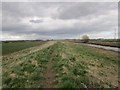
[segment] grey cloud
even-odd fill
[[[2,5],[3,11],[3,15],[8,15],[12,17],[12,16],[16,16],[17,18],[22,17],[22,18],[25,17],[29,17],[27,16],[31,17],[33,16],[44,17],[48,16],[54,18],[66,19],[70,19],[79,18],[87,16],[95,16],[105,14],[112,10],[116,10],[117,8],[117,3],[111,2],[101,3],[103,2],[79,2],[81,3],[76,2],[72,2],[64,3],[66,2],[60,3],[55,2],[53,3],[38,3],[40,2],[36,3],[32,2],[28,3],[26,2],[22,2],[16,3],[18,2],[10,3],[5,3],[5,1]],[[56,8],[56,10],[58,13],[59,14],[54,14],[54,12],[52,12],[52,8],[53,9]]]
[[[43,22],[43,20],[30,20],[31,23],[39,23]]]
[[[2,19],[3,25],[2,29],[4,34],[9,34],[12,36],[16,35],[20,36],[25,35],[27,36],[28,35],[36,34],[37,36],[33,38],[40,38],[39,34],[40,35],[43,35],[47,37],[45,38],[49,38],[49,36],[53,36],[53,37],[58,39],[63,38],[69,38],[74,36],[79,35],[86,33],[96,33],[105,31],[109,31],[108,32],[117,26],[117,15],[111,16],[109,13],[112,11],[117,12],[117,3],[101,3],[103,2],[98,3],[92,2],[93,3],[87,2],[88,3],[83,2],[79,3],[78,2],[76,3],[70,2],[72,3],[33,3],[35,2],[27,3],[28,2],[21,3],[23,2],[15,3],[11,3],[7,2],[9,3],[3,3],[2,8]],[[57,19],[62,20],[67,23],[66,20],[71,20],[73,19],[79,21],[75,23],[74,22],[73,27],[64,27],[56,28],[52,30],[50,30],[48,24],[54,22],[51,22],[47,23],[45,27],[47,27],[48,28],[33,27],[32,24],[38,25],[44,22],[44,20],[38,19],[34,19],[34,17],[36,17],[45,18],[43,17],[51,18],[55,21]],[[31,18],[28,20],[31,24],[32,25],[28,25],[23,22],[20,21],[24,19],[25,18]],[[89,20],[99,18],[100,16],[102,17],[106,16],[105,19],[101,19],[97,21],[94,21],[94,20],[90,22]],[[86,22],[84,21],[88,21],[89,22],[83,23],[80,21]],[[107,18],[108,17],[110,18]]]
[[[68,2],[67,4],[70,6],[66,6],[59,9],[60,13],[58,17],[62,19],[67,19],[82,18],[88,16],[97,16],[105,14],[112,10],[116,10],[117,8],[117,3],[109,2],[105,3],[95,2],[86,2],[88,3],[84,2],[82,3],[72,3],[72,4],[71,6]]]
[[[3,14],[5,13],[5,16],[7,14],[11,16],[16,16],[18,18],[23,17],[21,18],[26,17],[30,17],[35,16],[42,17],[49,16],[51,13],[52,12],[48,10],[51,8],[55,8],[58,4],[59,5],[58,3],[54,4],[55,3],[41,3],[37,2],[39,3],[35,2],[18,2],[20,3],[16,2],[14,2],[8,3],[10,2],[5,2],[2,4]]]

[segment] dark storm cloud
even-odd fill
[[[44,38],[49,38],[49,36],[53,36],[55,38],[67,38],[67,36],[71,37],[75,36],[79,34],[80,35],[87,33],[97,33],[105,31],[109,31],[108,32],[117,26],[117,3],[104,2],[82,2],[72,3],[74,2],[68,3],[45,3],[23,2],[25,3],[19,2],[20,3],[15,2],[13,3],[7,2],[2,4],[2,20],[3,24],[2,31],[3,29],[3,34],[8,34],[12,36],[21,36],[23,35],[27,37],[28,33],[30,35],[35,34],[33,35],[37,35],[33,37],[35,38],[43,38],[44,35],[46,37]]]
[[[39,23],[43,22],[43,20],[30,20],[31,23]]]

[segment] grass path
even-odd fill
[[[44,72],[43,74],[45,78],[45,79],[41,81],[41,83],[44,87],[45,88],[55,88],[54,79],[55,81],[55,73],[54,75],[52,67],[53,65],[52,66],[53,55],[48,62],[47,67]],[[54,55],[54,52],[53,53]]]

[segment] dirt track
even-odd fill
[[[46,43],[39,46],[29,48],[16,52],[6,55],[2,56],[3,57],[7,57],[16,58],[28,55],[29,54],[37,51],[48,47],[56,43],[56,41],[50,41]],[[0,56],[0,58],[1,58],[1,57]]]

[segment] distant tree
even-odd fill
[[[87,35],[83,35],[82,38],[82,40],[84,43],[89,42],[89,36]]]

